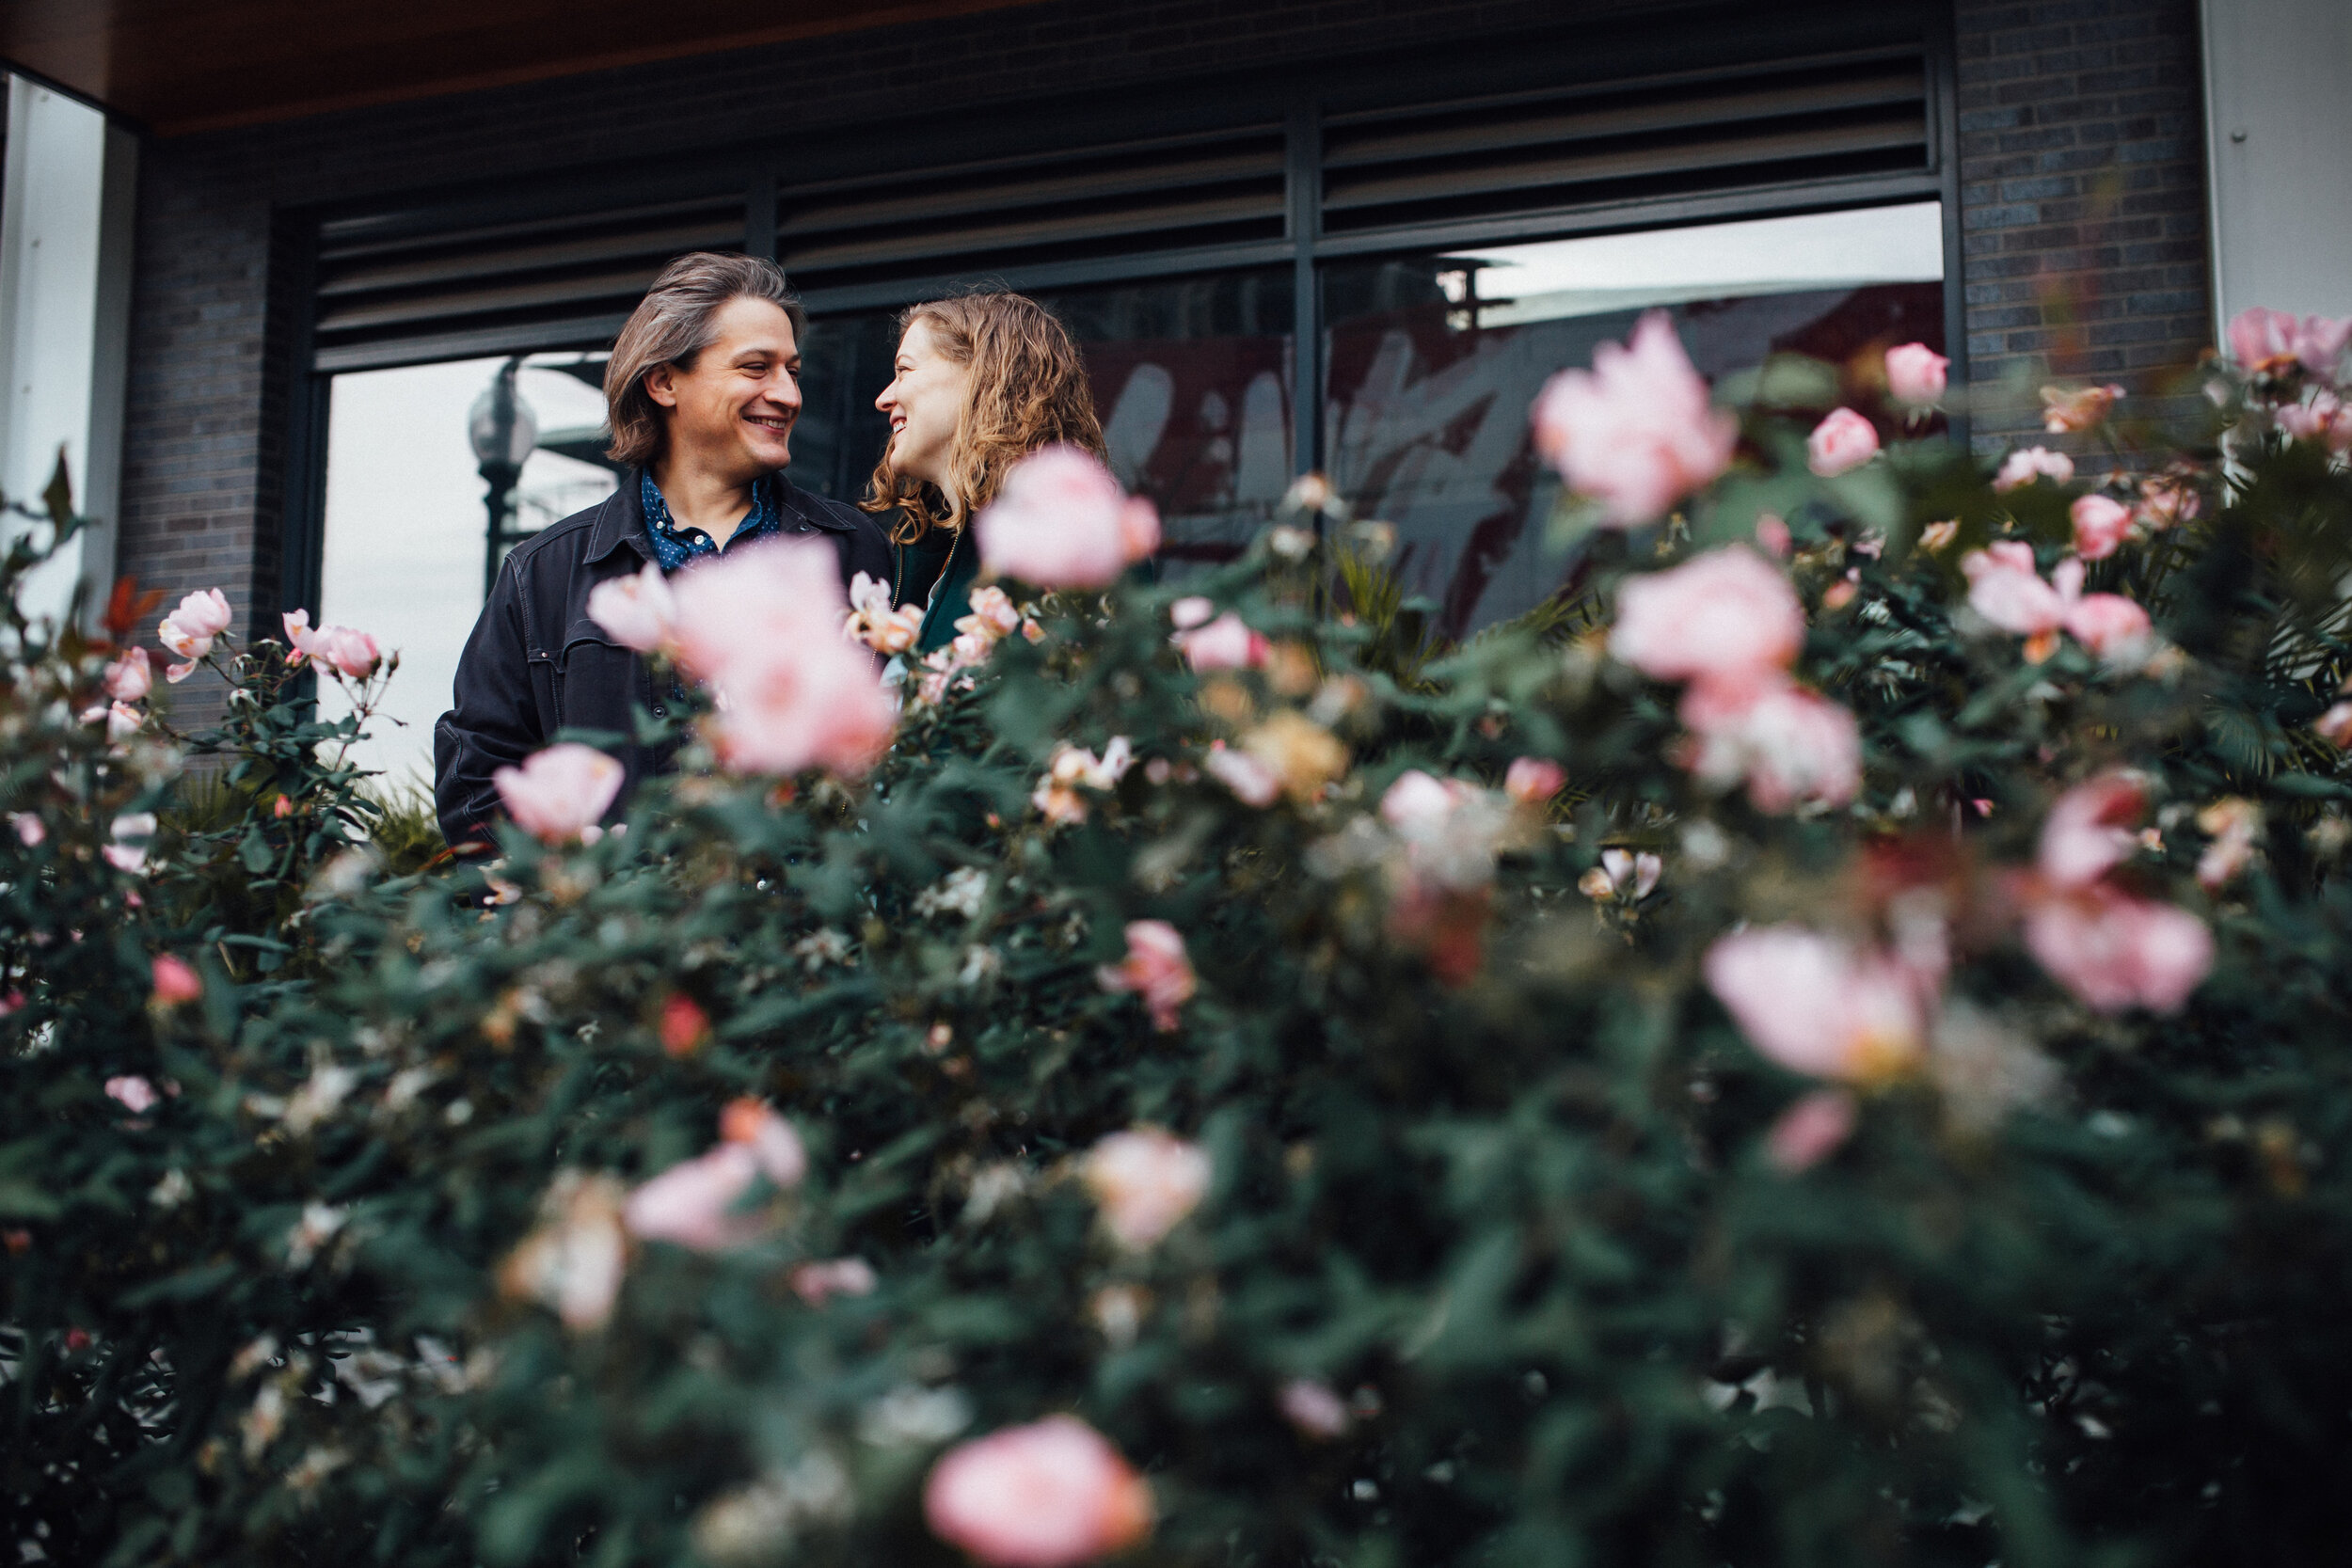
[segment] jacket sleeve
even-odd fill
[[[461,656],[453,685],[453,707],[436,723],[436,810],[445,840],[453,847],[489,838],[489,824],[504,814],[492,776],[499,768],[516,765],[547,742],[533,688],[516,571],[511,558],[502,569]]]

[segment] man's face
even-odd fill
[[[644,386],[655,403],[667,410],[667,462],[686,461],[741,483],[789,464],[788,436],[803,403],[798,382],[802,363],[791,323],[782,308],[768,300],[739,296],[722,307],[713,319],[716,338],[695,359],[691,369],[661,365],[647,373]]]

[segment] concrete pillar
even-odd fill
[[[2264,306],[2302,314],[2352,315],[2352,5],[2345,0],[2201,0],[2214,261],[2214,297],[2218,325],[2248,307]]]
[[[36,505],[64,451],[78,508],[91,526],[28,582],[24,603],[36,612],[62,618],[81,584],[92,614],[102,606],[113,572],[118,523],[137,150],[135,138],[84,103],[21,76],[8,77],[4,186],[0,186],[0,494]],[[9,536],[30,525],[11,517]]]

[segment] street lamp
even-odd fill
[[[474,403],[468,417],[469,439],[488,487],[485,499],[488,519],[483,596],[487,599],[506,550],[525,536],[514,527],[515,492],[524,462],[535,446],[537,436],[536,415],[516,390],[516,376],[523,361],[519,356],[507,360]]]

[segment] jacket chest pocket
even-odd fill
[[[555,709],[558,727],[607,731],[628,737],[634,735],[634,706],[649,700],[646,678],[637,654],[613,642],[594,622],[575,622],[553,659]]]

